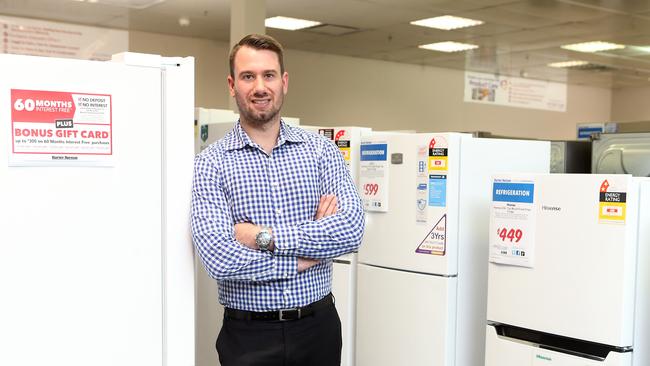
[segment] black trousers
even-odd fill
[[[216,346],[221,366],[339,366],[341,359],[341,350],[342,344],[340,319],[334,305],[331,305],[316,311],[311,315],[297,320],[283,321],[241,320],[224,318],[223,325],[217,339]]]

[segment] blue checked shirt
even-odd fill
[[[266,311],[302,306],[320,299],[331,292],[332,258],[357,250],[361,242],[364,226],[364,214],[359,196],[339,150],[332,142],[323,137],[282,123],[277,143],[270,155],[250,139],[238,122],[224,138],[209,146],[195,158],[194,177],[192,197],[192,231],[195,247],[209,275],[218,281],[220,302],[227,307],[252,311]],[[250,249],[234,239],[234,224],[243,222],[272,227],[276,247],[273,253]],[[338,212],[319,220],[314,219],[321,195],[334,194],[338,200]],[[297,273],[297,257],[320,259],[320,263],[301,273]]]

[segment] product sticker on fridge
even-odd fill
[[[626,216],[626,187],[617,185],[612,186],[606,178],[600,185],[599,196],[599,212],[598,217],[600,223],[605,223],[624,224]]]
[[[493,183],[491,215],[490,213],[489,262],[533,268],[534,262],[535,236],[535,228],[536,212],[534,204],[535,186],[533,182],[527,181],[516,181],[508,179],[495,179]]]
[[[446,254],[446,224],[447,220],[446,215],[445,213],[436,223],[431,230],[423,240],[418,246],[415,253],[423,254],[427,254],[443,256]]]
[[[435,136],[429,141],[428,156],[429,192],[428,205],[436,207],[446,207],[447,176],[448,166],[448,144],[446,140],[443,136]]]
[[[388,147],[387,143],[363,143],[360,147],[359,180],[359,187],[365,211],[388,212],[388,158]]]
[[[113,148],[111,95],[53,91],[11,89],[11,140],[10,166],[39,165],[112,166]]]

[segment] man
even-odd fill
[[[263,35],[248,35],[232,48],[230,59],[229,89],[239,108],[240,119],[231,132],[197,156],[195,160],[192,212],[192,227],[194,243],[208,273],[218,281],[220,302],[225,306],[224,322],[216,342],[221,365],[340,365],[341,349],[341,326],[331,293],[332,258],[357,250],[363,236],[364,218],[360,199],[340,153],[334,144],[322,137],[285,124],[279,115],[288,87],[288,75],[284,68],[282,47],[275,39]]]

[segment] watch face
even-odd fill
[[[264,251],[268,250],[268,248],[271,242],[272,238],[272,235],[267,231],[263,230],[257,235],[256,240],[256,242],[260,250]]]

